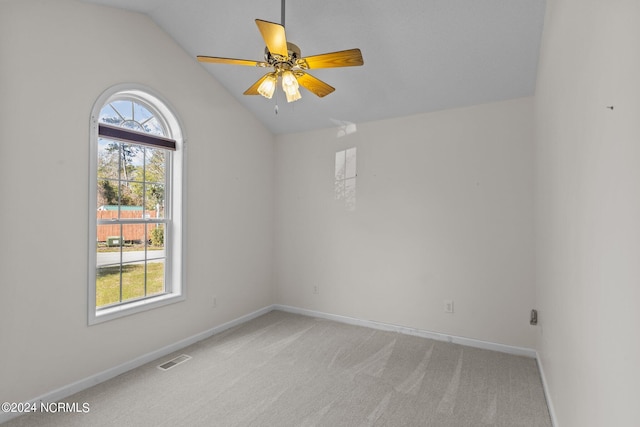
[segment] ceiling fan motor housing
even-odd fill
[[[278,70],[290,70],[294,67],[298,65],[298,59],[301,58],[301,51],[299,47],[293,43],[287,42],[288,57],[285,58],[277,54],[272,54],[266,46],[265,49],[265,61]]]

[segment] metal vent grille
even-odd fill
[[[176,357],[158,366],[158,369],[164,370],[165,371],[187,361],[192,358],[191,356],[184,354],[181,355]]]

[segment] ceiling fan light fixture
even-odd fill
[[[294,74],[289,70],[287,70],[282,73],[282,87],[287,99],[287,102],[293,102],[297,100],[301,99],[301,95],[299,91],[299,84]]]
[[[275,73],[269,73],[265,78],[258,88],[257,90],[259,94],[263,96],[268,99],[271,99],[275,91],[277,82],[277,78]]]
[[[287,102],[290,103],[298,100],[301,99],[301,95],[298,89],[296,87],[295,89],[292,93],[288,92],[285,92],[286,98],[287,98]]]

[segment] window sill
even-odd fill
[[[142,312],[164,306],[186,300],[184,295],[181,294],[169,293],[125,304],[100,310],[96,310],[94,309],[92,313],[89,313],[89,325],[99,324],[100,323],[130,315]]]

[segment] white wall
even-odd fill
[[[0,401],[23,401],[64,386],[273,303],[272,269],[273,229],[273,137],[190,57],[146,16],[67,0],[45,1],[7,0],[0,2],[0,230],[2,253],[0,264]],[[153,88],[169,101],[183,122],[188,140],[187,301],[91,327],[87,327],[87,296],[89,115],[96,99],[107,87],[124,82],[138,82]],[[218,308],[211,309],[211,296],[217,295]]]
[[[533,261],[533,140],[532,99],[526,98],[511,101],[357,125],[357,132],[338,138],[336,129],[278,136],[276,150],[276,284],[279,303],[315,310],[511,345],[533,348],[535,335],[528,322],[530,309],[534,307]],[[354,211],[346,211],[344,201],[334,199],[334,170],[335,152],[357,146],[357,168],[356,207]],[[444,299],[454,299],[454,314],[444,314]],[[313,294],[313,286],[319,286],[319,294]]]
[[[535,103],[536,116],[537,290],[541,326],[539,340],[540,355],[560,426],[637,426],[640,419],[638,385],[640,381],[640,342],[638,338],[640,289],[640,49],[640,3],[636,0],[548,0]]]

